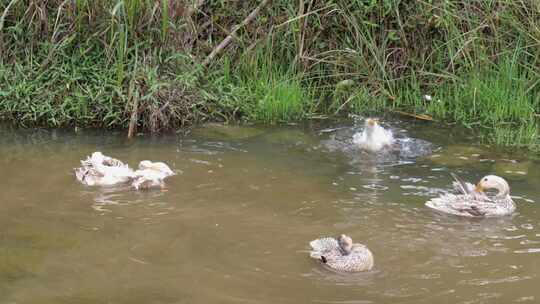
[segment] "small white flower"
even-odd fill
[[[430,95],[424,95],[423,97],[425,101],[432,101],[432,96]]]

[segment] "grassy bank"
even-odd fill
[[[65,126],[127,128],[130,124],[154,132],[206,120],[279,122],[350,113],[377,115],[383,112],[398,111],[432,116],[438,123],[455,122],[480,130],[487,141],[503,145],[534,147],[539,145],[538,133],[540,54],[540,4],[536,1],[495,0],[491,1],[403,1],[397,0],[271,1],[262,6],[260,1],[237,1],[59,0],[5,0],[0,3],[1,20],[0,25],[0,117],[19,125]],[[222,49],[219,44],[225,40],[231,42]],[[426,94],[432,96],[431,101],[421,97]]]

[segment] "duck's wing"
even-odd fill
[[[90,165],[88,167],[92,168],[101,175],[115,179],[119,179],[119,181],[125,181],[130,179],[134,177],[134,172],[129,166],[118,160],[101,154],[96,158],[94,153],[91,157],[84,162]]]
[[[426,206],[444,213],[470,217],[484,217],[505,215],[512,213],[515,209],[515,205],[511,201],[506,204],[499,201],[495,201],[483,194],[477,194],[474,192],[470,195],[460,195],[446,194],[436,198],[434,198],[426,202]]]
[[[496,216],[502,216],[510,214],[515,210],[515,205],[511,204],[503,204],[495,202],[489,201],[482,201],[475,205],[471,205],[467,208],[461,210],[470,214],[473,216],[487,217]]]
[[[355,244],[352,251],[347,255],[323,256],[322,261],[326,260],[325,264],[331,268],[339,271],[348,272],[356,272],[369,270],[373,267],[374,261],[373,256],[369,249],[363,245]]]
[[[464,194],[457,195],[451,194],[445,194],[439,197],[431,199],[426,202],[426,206],[441,212],[451,214],[470,217],[477,216],[482,216],[481,208],[479,210],[479,203],[481,202],[475,200],[472,196]]]
[[[85,185],[92,186],[100,184],[103,184],[105,176],[100,173],[93,168],[91,167],[86,167],[82,166],[84,167],[75,168],[75,173],[76,179],[80,182]]]
[[[136,170],[134,173],[134,177],[132,182],[132,186],[137,190],[142,189],[147,189],[160,186],[164,183],[163,182],[164,176],[160,173],[154,170],[144,169],[142,170]]]
[[[95,152],[84,160],[81,161],[81,165],[87,167],[95,167],[99,165],[105,166],[108,167],[128,167],[123,162],[117,159],[107,156],[106,156],[99,152]]]
[[[165,175],[158,171],[149,169],[141,169],[143,170],[138,170],[134,171],[134,176],[136,176],[138,178],[157,179],[163,179]]]
[[[172,170],[166,171],[161,171],[150,169],[141,169],[134,171],[134,175],[138,177],[146,177],[152,179],[159,179],[163,180],[168,177],[174,175],[174,171],[173,173]]]
[[[496,198],[498,197],[492,198],[485,196],[481,200],[475,201],[476,205],[472,206],[474,212],[479,212],[483,216],[489,217],[492,216],[502,216],[512,214],[515,210],[515,205],[510,197]]]
[[[144,177],[137,177],[132,181],[132,185],[136,190],[145,189],[149,189],[154,187],[160,185],[160,182],[156,180],[151,179]]]
[[[468,182],[463,181],[460,177],[455,174],[451,172],[451,176],[454,178],[453,187],[461,194],[470,194],[474,192],[475,192],[475,186],[472,184]]]
[[[126,165],[121,161],[117,159],[111,157],[105,156],[104,155],[103,163],[104,165],[112,167],[125,167]]]
[[[168,177],[174,175],[176,175],[176,173],[172,171],[168,165],[163,162],[156,162],[154,163],[157,167],[158,165],[159,171],[165,176],[163,177]]]
[[[390,146],[391,145],[395,143],[395,139],[393,135],[393,132],[390,130],[383,129],[383,130],[385,134],[385,144]]]
[[[84,160],[80,161],[82,167],[74,168],[76,179],[80,182],[86,185],[95,185],[95,178],[101,178],[105,175],[103,173],[96,170],[93,164],[97,161],[92,156],[95,156],[95,153],[91,156],[89,156]]]
[[[89,171],[89,169],[84,167],[78,167],[80,168],[75,168],[75,175],[77,180],[82,183],[85,183],[85,178]]]
[[[479,217],[486,216],[487,212],[487,210],[486,209],[481,207],[478,205],[466,205],[461,208],[458,205],[455,209],[461,213],[467,214],[474,217]]]
[[[88,157],[85,160],[81,160],[80,162],[82,167],[91,167],[92,165],[92,160],[91,156],[86,156]]]
[[[92,186],[93,185],[100,185],[105,186],[119,184],[128,182],[134,178],[134,172],[129,166],[116,159],[104,155],[100,152],[94,152],[92,155],[81,161],[81,167],[75,169],[75,173],[77,180],[84,184]]]
[[[119,167],[112,167],[100,165],[99,165],[94,169],[98,172],[104,176],[109,176],[113,178],[119,179],[123,181],[126,181],[131,179],[134,178],[134,173],[132,169],[127,166]]]

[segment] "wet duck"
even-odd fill
[[[510,188],[507,182],[503,178],[493,175],[488,175],[484,177],[478,182],[476,186],[470,183],[464,182],[456,175],[452,174],[455,180],[453,184],[458,192],[458,195],[448,193],[436,198],[434,198],[426,202],[426,206],[442,212],[460,216],[473,217],[487,217],[508,215],[514,212],[516,208],[515,204],[510,196]],[[483,190],[493,189],[498,191],[494,196],[488,196]]]
[[[137,190],[142,189],[147,189],[157,187],[164,188],[164,179],[175,174],[164,162],[153,162],[146,160],[140,162],[138,170],[134,171],[121,161],[104,155],[100,152],[95,152],[85,160],[81,161],[81,167],[75,169],[75,173],[77,180],[86,185],[91,186],[109,186],[123,184],[129,184]]]
[[[365,127],[362,133],[358,133],[354,134],[353,138],[353,142],[360,148],[369,152],[375,152],[379,151],[384,148],[389,147],[394,143],[394,138],[391,131],[387,130],[380,126],[377,119],[368,118],[365,122]]]
[[[337,238],[327,237],[314,240],[310,242],[311,249],[310,256],[313,258],[319,260],[334,270],[346,272],[357,272],[370,270],[374,264],[373,256],[369,249],[364,244],[353,243],[352,239],[348,236],[343,234]]]
[[[104,155],[100,152],[95,152],[85,160],[81,161],[81,167],[75,169],[75,174],[78,181],[86,185],[93,186],[108,186],[130,182],[134,176],[133,170],[129,168],[130,167],[119,160]]]
[[[137,190],[142,189],[146,189],[158,187],[163,189],[165,186],[164,179],[175,174],[165,163],[161,162],[153,162],[146,160],[139,162],[139,169],[133,173],[135,176],[132,182],[132,186]]]

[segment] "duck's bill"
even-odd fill
[[[479,193],[483,193],[484,191],[484,189],[480,183],[478,183],[475,188],[475,191]]]

